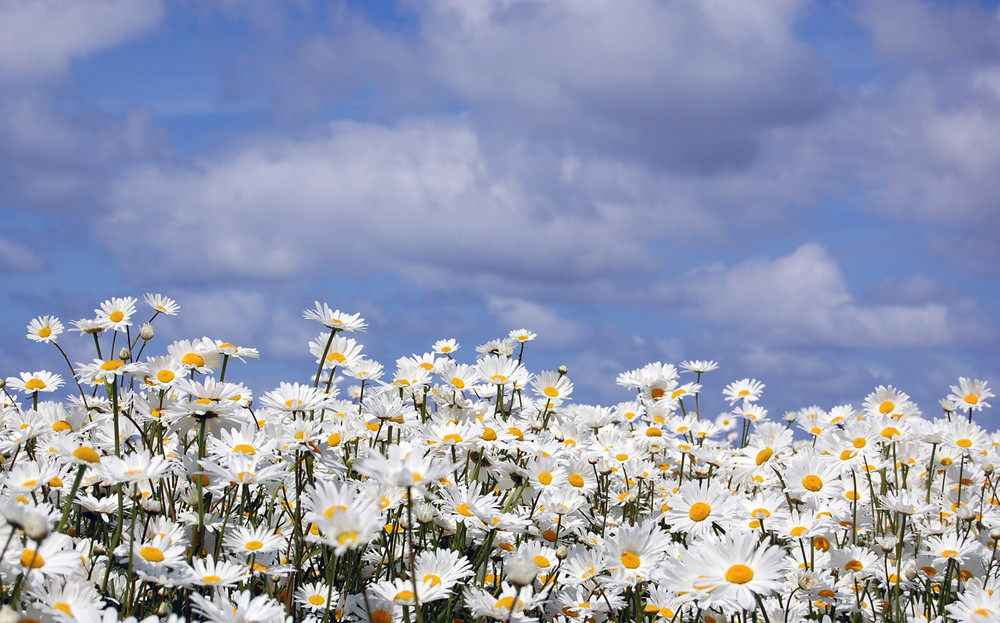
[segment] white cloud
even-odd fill
[[[111,197],[112,215],[107,224],[134,232],[114,248],[133,264],[153,263],[191,278],[230,275],[280,277],[293,274],[338,272],[356,276],[390,270],[407,276],[438,280],[436,285],[466,284],[484,274],[519,278],[578,281],[648,268],[652,261],[646,249],[628,243],[637,229],[629,213],[611,206],[593,205],[561,213],[555,198],[532,188],[508,170],[502,159],[483,153],[476,134],[465,123],[420,121],[389,127],[372,124],[337,123],[310,139],[263,141],[244,147],[227,157],[201,161],[183,170],[150,165],[129,171],[114,186]]]
[[[9,76],[20,78],[44,77],[64,71],[71,60],[117,44],[160,22],[163,10],[160,0],[5,0],[0,6],[0,77]]]
[[[580,2],[573,0],[496,0],[472,3],[462,0],[410,3],[421,15],[425,42],[435,63],[438,79],[456,89],[491,124],[586,147],[597,147],[666,168],[691,172],[721,171],[754,160],[760,130],[813,118],[825,108],[823,72],[816,56],[794,36],[794,22],[803,3],[796,0],[756,3],[737,0],[670,3],[647,0],[619,2]]]
[[[536,333],[546,346],[552,348],[578,348],[583,346],[587,331],[583,324],[563,316],[556,310],[538,303],[518,298],[489,297],[487,301],[488,310],[496,317],[499,322],[505,323],[511,330],[525,328]]]
[[[818,345],[861,348],[937,347],[952,343],[955,336],[948,307],[942,304],[900,305],[865,305],[854,300],[839,267],[820,244],[809,243],[789,255],[772,260],[753,259],[729,268],[718,265],[695,271],[688,276],[688,291],[694,302],[692,315],[735,327],[749,339],[774,345]]]
[[[0,268],[6,272],[21,273],[36,273],[45,269],[45,262],[33,251],[25,246],[0,237]]]

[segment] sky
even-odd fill
[[[68,321],[89,318],[104,299],[155,292],[177,299],[181,314],[156,320],[160,355],[170,340],[207,336],[258,349],[262,356],[235,371],[259,394],[315,373],[306,345],[323,327],[301,317],[317,301],[366,317],[365,353],[393,370],[398,357],[426,352],[438,338],[458,339],[457,360],[472,362],[476,346],[524,327],[537,333],[524,358],[533,372],[567,365],[577,401],[610,405],[633,396],[614,382],[618,374],[655,361],[716,360],[721,367],[704,377],[705,410],[722,411],[724,385],[748,376],[767,384],[761,403],[778,418],[787,410],[860,403],[877,385],[892,385],[910,395],[931,416],[961,375],[1000,384],[1000,9],[995,2],[900,0],[423,0],[317,1],[1,0],[0,5],[0,331],[0,378],[40,369],[66,373],[57,351],[24,338],[29,320],[47,313]],[[78,362],[93,357],[88,341],[70,333],[59,339]],[[986,413],[981,421],[997,428],[1000,417]]]

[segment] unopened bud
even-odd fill
[[[140,505],[147,514],[154,515],[161,513],[163,509],[162,503],[157,500],[150,498],[140,498]]]
[[[538,566],[530,555],[523,553],[518,553],[510,558],[505,565],[505,570],[508,581],[517,586],[525,586],[532,583],[537,575],[538,571]]]
[[[990,530],[990,535],[991,539],[997,540],[1000,539],[1000,527],[995,527]]]
[[[560,365],[557,370],[560,376],[565,376],[568,372],[568,367],[564,365]]]
[[[916,579],[918,575],[918,570],[915,564],[911,562],[906,565],[903,571],[904,576],[907,581],[912,581]]]
[[[155,333],[152,325],[147,322],[140,327],[139,334],[140,338],[145,341],[149,341],[154,337]]]
[[[896,549],[898,542],[897,537],[891,535],[878,540],[879,546],[883,552],[888,554],[892,552]]]
[[[787,411],[784,416],[785,421],[788,423],[793,423],[797,420],[798,414],[796,411]]]
[[[992,474],[995,470],[995,466],[991,463],[984,463],[981,467],[984,473],[988,474]]]
[[[955,412],[958,406],[957,403],[951,400],[947,399],[940,400],[940,405],[942,409],[945,413],[950,413]]]
[[[22,525],[22,529],[26,536],[37,542],[43,541],[50,534],[50,527],[47,519],[34,513],[30,513],[25,517]]]
[[[0,378],[0,391],[4,390],[6,386],[6,381],[2,378]]]
[[[166,601],[162,601],[159,605],[156,612],[159,617],[167,616],[170,612]]]
[[[565,545],[560,545],[556,550],[555,555],[558,560],[565,560],[568,556],[568,550]]]
[[[131,350],[126,347],[122,347],[119,353],[119,359],[124,362],[125,361],[129,361],[131,358]]]
[[[23,619],[20,613],[9,605],[4,605],[0,610],[0,623],[20,623]]]
[[[433,521],[435,514],[435,510],[432,505],[424,503],[415,504],[415,513],[417,521],[422,524],[428,524]]]

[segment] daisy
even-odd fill
[[[281,382],[278,389],[266,393],[261,399],[263,405],[270,408],[289,413],[311,411],[322,409],[329,404],[335,398],[335,394],[328,394],[319,389],[298,383],[291,383]]]
[[[671,508],[662,518],[669,525],[672,531],[686,532],[693,535],[705,535],[712,531],[713,523],[725,528],[734,518],[735,509],[728,490],[714,482],[703,485],[697,482],[691,481],[684,483],[673,497],[669,501]]]
[[[671,538],[669,534],[659,528],[657,519],[649,519],[638,525],[632,526],[621,526],[613,536],[605,540],[603,547],[603,567],[610,571],[615,582],[633,585],[652,578],[664,561]]]
[[[730,383],[724,390],[724,396],[729,402],[732,405],[741,400],[748,402],[756,402],[760,397],[765,386],[764,384],[754,379],[746,378]]]
[[[224,593],[215,592],[212,601],[196,593],[192,593],[189,598],[197,612],[205,618],[206,623],[259,623],[292,622],[292,617],[285,614],[285,606],[266,595],[253,596],[249,591],[241,591],[232,596],[227,597]]]
[[[540,396],[557,399],[564,399],[572,393],[573,389],[573,385],[566,376],[554,371],[543,371],[533,379],[531,385],[533,390]]]
[[[950,386],[951,392],[948,399],[959,405],[972,411],[979,411],[991,405],[984,400],[995,396],[989,388],[986,381],[975,379],[971,379],[964,377],[960,377],[958,386]]]
[[[971,590],[967,589],[959,594],[956,602],[951,603],[947,606],[949,613],[956,623],[989,623],[1000,619],[1000,592],[989,590]]]
[[[56,341],[57,336],[64,332],[64,327],[57,317],[45,315],[31,320],[27,328],[27,338],[33,341],[47,343]]]
[[[126,365],[124,361],[117,359],[99,359],[95,358],[89,364],[77,363],[77,374],[80,381],[92,386],[101,385],[105,383],[113,383],[117,378],[127,373],[133,372],[136,368],[130,365]]]
[[[53,392],[60,388],[64,383],[61,375],[49,372],[44,370],[40,370],[32,373],[24,372],[19,373],[19,377],[7,377],[6,382],[10,388],[27,394],[31,393],[44,392],[46,393]]]
[[[214,340],[217,350],[225,357],[234,358],[246,363],[246,358],[256,359],[260,358],[258,349],[249,347],[237,346],[231,343],[220,340]]]
[[[162,314],[172,316],[177,315],[180,310],[180,306],[171,298],[159,294],[149,293],[144,294],[144,302],[148,305],[158,314]]]
[[[871,393],[866,397],[862,406],[863,410],[869,415],[896,415],[906,408],[912,405],[907,394],[895,389],[892,385],[887,386],[878,386],[875,391]]]
[[[408,579],[396,579],[394,580],[385,580],[375,583],[369,587],[371,591],[380,597],[395,604],[411,607],[426,603],[448,598],[451,592],[442,586],[421,582],[414,583]]]
[[[716,370],[719,366],[719,363],[709,360],[688,360],[680,363],[680,367],[690,372],[701,374]]]
[[[73,542],[70,537],[61,533],[51,533],[42,542],[31,542],[27,545],[23,546],[16,540],[11,543],[7,550],[4,562],[13,569],[15,573],[39,573],[46,578],[53,577],[66,578],[75,572],[81,565],[81,560],[79,554],[73,547]]]
[[[350,367],[362,359],[363,346],[353,339],[338,335],[329,340],[327,335],[321,335],[309,343],[309,352],[316,357],[317,364],[322,357],[324,368],[345,367]]]
[[[529,375],[525,367],[515,359],[497,355],[492,355],[480,359],[477,364],[479,374],[483,381],[500,386],[513,384],[517,378],[523,379]]]
[[[339,593],[329,585],[321,582],[314,582],[301,585],[296,589],[295,598],[297,603],[307,610],[319,613],[327,610],[328,604],[333,604],[339,601]]]
[[[432,346],[432,351],[449,357],[460,348],[460,344],[454,339],[450,338],[448,339],[442,339],[435,342]]]
[[[314,310],[306,310],[303,315],[305,319],[317,321],[336,332],[342,331],[347,332],[361,332],[366,330],[367,325],[362,317],[358,314],[350,314],[336,310],[332,310],[327,304],[316,301]]]
[[[435,549],[429,549],[419,553],[414,562],[414,576],[418,581],[435,587],[439,586],[448,591],[462,580],[473,575],[471,565],[467,558],[453,550]]]
[[[195,558],[192,565],[195,584],[201,586],[232,586],[243,580],[247,574],[246,569],[222,560],[216,561],[211,555],[206,559]]]
[[[473,617],[485,617],[499,621],[506,621],[510,623],[531,623],[537,621],[537,618],[524,615],[525,611],[530,611],[543,604],[543,597],[535,595],[531,586],[515,587],[503,581],[498,595],[472,586],[467,586],[463,594],[465,602],[465,607],[471,611]]]
[[[689,551],[686,560],[695,568],[694,587],[699,590],[699,604],[724,610],[732,610],[738,608],[745,610],[754,610],[757,604],[757,596],[766,597],[781,590],[789,564],[786,554],[781,548],[772,546],[757,547],[757,537],[750,533],[728,535],[719,541],[702,541]]]
[[[287,543],[287,539],[280,534],[276,534],[273,528],[267,525],[262,525],[255,528],[242,525],[234,525],[226,529],[223,539],[223,544],[226,550],[244,558],[248,558],[271,553],[285,547]]]
[[[131,317],[136,311],[135,305],[137,301],[134,297],[114,297],[102,303],[99,309],[95,309],[96,318],[95,319],[103,325],[105,329],[111,329],[117,331],[122,330],[131,325]]]
[[[222,362],[222,357],[214,341],[209,338],[204,338],[200,340],[182,340],[176,341],[167,347],[167,354],[182,364],[187,371],[194,371],[201,374],[211,373],[215,369],[221,368]]]

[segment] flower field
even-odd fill
[[[808,408],[775,417],[766,410],[765,386],[753,379],[715,382],[716,362],[655,363],[620,374],[616,382],[632,392],[632,400],[607,407],[575,403],[568,371],[530,371],[531,331],[519,330],[471,350],[448,338],[388,366],[367,358],[358,335],[367,328],[363,318],[318,303],[303,314],[318,334],[302,351],[317,366],[314,378],[281,383],[258,396],[237,380],[240,367],[258,351],[207,337],[162,344],[153,326],[181,310],[171,298],[150,294],[105,300],[90,318],[69,323],[48,315],[29,321],[27,338],[52,351],[52,370],[4,371],[0,440],[0,623],[19,621],[346,621],[446,623],[457,621],[867,622],[1000,621],[1000,470],[1000,435],[975,423],[994,395],[985,382],[961,377],[928,417],[898,388],[880,386],[854,404]],[[725,396],[731,411],[711,418],[699,411],[702,392]],[[61,344],[70,339],[94,344],[90,361],[73,361]]]

